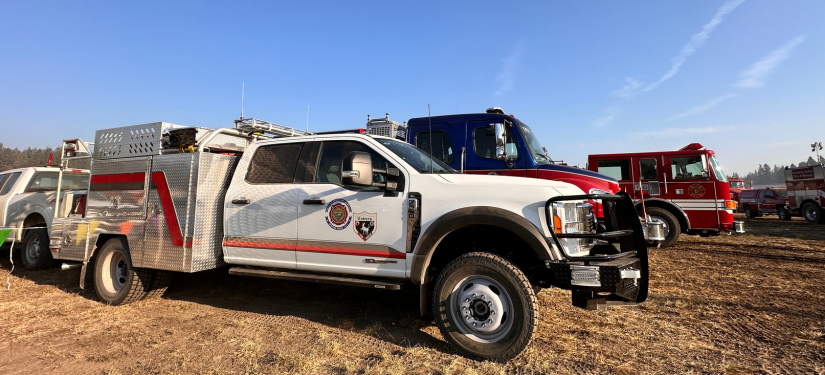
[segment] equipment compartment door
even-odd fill
[[[304,143],[276,143],[261,146],[244,154],[238,166],[226,196],[224,216],[224,259],[227,263],[282,268],[295,268],[295,250],[297,234],[297,209],[300,185],[293,180],[299,157],[304,149]]]
[[[394,196],[387,196],[376,187],[359,188],[341,185],[341,173],[342,161],[350,152],[357,151],[369,152],[372,156],[374,170],[394,167],[378,152],[359,142],[353,141],[336,141],[322,143],[312,183],[302,184],[298,219],[297,268],[303,270],[403,278],[405,274],[406,252],[405,209],[406,201],[404,192],[400,191]],[[373,182],[384,182],[385,175],[373,174]]]

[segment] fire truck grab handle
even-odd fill
[[[242,197],[241,198],[235,199],[234,198],[231,202],[234,204],[249,204],[250,202],[250,200],[246,198]]]

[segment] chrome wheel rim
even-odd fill
[[[106,256],[102,269],[104,273],[102,279],[105,290],[110,293],[115,294],[122,290],[126,282],[126,277],[128,273],[128,264],[125,255],[119,251],[113,251]]]
[[[453,321],[460,332],[472,340],[483,343],[497,342],[510,332],[514,320],[512,299],[501,284],[490,277],[479,275],[471,275],[458,282],[451,292],[450,299]]]
[[[26,244],[25,255],[29,263],[35,263],[39,258],[40,249],[41,245],[39,237],[35,237]]]
[[[806,218],[810,221],[816,221],[818,218],[818,210],[813,206],[809,204],[806,206],[805,213]]]
[[[663,235],[666,239],[669,233],[669,227],[667,222],[661,218],[659,217],[654,216],[650,216],[650,221],[657,223],[662,223],[663,225]]]

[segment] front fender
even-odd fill
[[[504,209],[493,207],[478,206],[458,209],[443,215],[429,225],[420,238],[415,249],[411,267],[410,278],[414,283],[419,284],[426,282],[428,268],[436,248],[445,237],[456,230],[476,225],[485,225],[498,227],[510,231],[524,240],[537,257],[542,260],[556,260],[561,259],[561,255],[548,242],[540,230],[531,222],[524,217]]]

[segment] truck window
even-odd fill
[[[672,174],[672,178],[677,179],[687,179],[706,178],[706,175],[702,175],[705,171],[702,156],[688,156],[686,157],[671,157]]]
[[[760,199],[765,198],[765,195],[766,191],[764,190],[760,190],[758,194],[758,198]]]
[[[446,131],[432,131],[432,142],[435,147],[430,148],[430,131],[418,133],[416,137],[416,146],[420,149],[431,154],[436,158],[449,164],[454,161],[453,149]]]
[[[293,183],[294,175],[299,157],[301,153],[304,143],[290,143],[288,144],[279,144],[260,147],[255,153],[250,162],[246,177],[247,182],[255,184]]]
[[[616,160],[598,160],[598,173],[606,175],[613,178],[617,180],[630,180],[630,164],[628,159],[620,159]]]
[[[640,169],[641,179],[646,180],[656,180],[658,176],[656,159],[652,158],[646,158],[640,160]]]
[[[765,191],[765,198],[774,198],[775,195],[774,195],[773,191],[769,190]]]
[[[13,187],[21,174],[21,172],[16,172],[11,174],[5,174],[6,177],[3,178],[5,183],[0,182],[0,196],[7,194]]]
[[[59,176],[59,172],[37,172],[30,182],[28,186],[25,190],[26,192],[53,191],[57,189],[57,187]],[[88,182],[89,178],[88,174],[72,173],[63,173],[63,181],[61,185],[61,191],[74,190],[83,190],[88,189]]]
[[[487,126],[479,127],[474,130],[474,148],[477,156],[488,159],[495,159],[495,135],[487,135]],[[506,131],[505,136],[505,148],[508,160],[514,160],[518,159],[518,148],[516,144],[511,131],[509,127],[505,127]]]
[[[374,169],[379,169],[396,168],[373,150],[365,145],[358,142],[350,141],[337,141],[333,142],[324,142],[321,147],[320,153],[316,169],[315,183],[325,183],[342,184],[341,175],[341,170],[344,158],[350,153],[354,151],[360,151],[370,153]],[[384,183],[386,178],[383,174],[373,173],[373,182],[378,183]],[[379,187],[352,187],[350,188],[361,190],[379,190]]]
[[[777,197],[787,197],[788,195],[788,194],[787,190],[778,190],[774,191]]]

